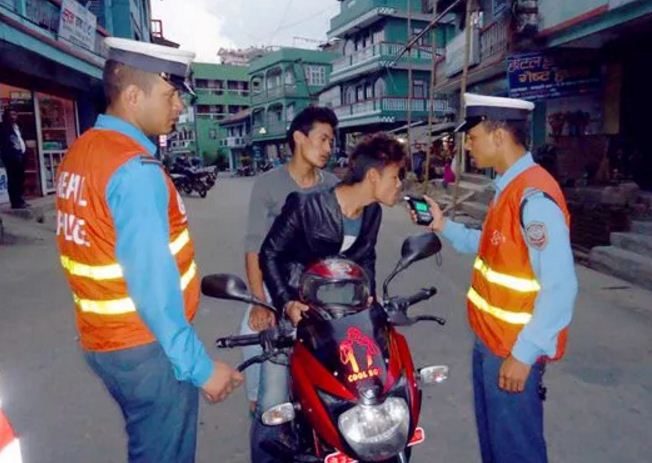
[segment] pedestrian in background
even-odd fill
[[[26,147],[18,122],[18,115],[10,106],[6,106],[3,112],[2,121],[0,125],[0,156],[7,172],[8,186],[11,208],[14,209],[22,209],[29,206],[23,199],[25,175],[25,159]]]

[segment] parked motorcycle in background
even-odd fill
[[[208,191],[215,185],[217,178],[218,170],[217,166],[207,167],[198,167],[186,158],[178,157],[173,160],[169,170],[169,174],[178,191],[183,192],[189,195],[194,192],[203,198],[207,196]]]
[[[263,354],[248,360],[237,368],[241,371],[253,364],[270,360],[279,363],[279,353],[288,352],[291,375],[291,402],[276,405],[262,414],[263,424],[274,426],[289,423],[292,430],[292,442],[266,441],[261,445],[282,461],[339,463],[362,462],[408,462],[412,446],[425,441],[425,431],[418,426],[423,386],[443,382],[448,377],[448,367],[444,365],[415,368],[407,341],[395,328],[423,321],[433,321],[441,325],[445,324],[445,319],[428,315],[410,317],[407,313],[408,307],[436,295],[436,287],[426,288],[409,297],[389,296],[388,287],[393,278],[412,264],[440,252],[441,244],[436,235],[430,233],[407,238],[403,244],[399,263],[383,283],[383,300],[361,309],[352,303],[341,302],[334,305],[327,301],[322,304],[312,304],[295,330],[284,323],[256,334],[221,338],[217,340],[217,348],[231,348],[257,344],[263,346]],[[202,278],[202,292],[208,296],[274,308],[251,295],[243,281],[235,275],[215,274]],[[328,259],[312,265],[347,265],[340,259]],[[328,294],[338,288],[337,284],[316,294]]]

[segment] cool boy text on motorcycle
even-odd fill
[[[394,326],[407,326],[423,320],[445,324],[444,319],[429,315],[410,317],[407,313],[408,307],[435,296],[436,288],[423,289],[410,297],[390,296],[387,289],[390,281],[414,262],[431,256],[439,251],[441,244],[435,235],[430,233],[409,238],[403,243],[401,259],[383,285],[383,299],[377,303],[368,304],[368,293],[357,275],[365,273],[355,263],[337,258],[326,259],[312,264],[302,274],[301,293],[308,309],[295,330],[282,322],[257,334],[219,338],[216,343],[219,349],[261,344],[264,353],[248,360],[237,368],[241,371],[253,364],[277,358],[279,353],[289,351],[291,382],[290,402],[275,405],[262,414],[262,423],[272,426],[288,423],[295,438],[290,440],[291,444],[279,441],[263,441],[279,461],[290,462],[323,461],[327,463],[384,461],[395,463],[407,463],[411,456],[411,447],[425,440],[423,429],[418,426],[423,386],[441,382],[447,378],[448,368],[444,365],[415,368],[407,340]],[[208,296],[239,301],[274,308],[250,295],[244,282],[235,275],[207,275],[202,281],[202,292]],[[348,270],[329,280],[313,279],[315,275],[337,265]]]

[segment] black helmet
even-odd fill
[[[363,268],[357,264],[349,260],[341,258],[329,258],[314,263],[307,268],[301,278],[299,288],[301,301],[314,307],[320,312],[326,312],[330,318],[338,318],[363,310],[369,306],[369,280]]]

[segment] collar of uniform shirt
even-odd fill
[[[528,152],[523,156],[510,167],[507,169],[503,175],[498,175],[493,182],[496,192],[494,200],[497,200],[500,194],[514,178],[535,164],[532,156],[530,152]]]
[[[98,116],[94,127],[98,129],[112,130],[116,131],[131,138],[137,142],[143,147],[153,156],[155,156],[157,149],[156,145],[149,140],[143,132],[131,124],[117,117],[104,114]]]

